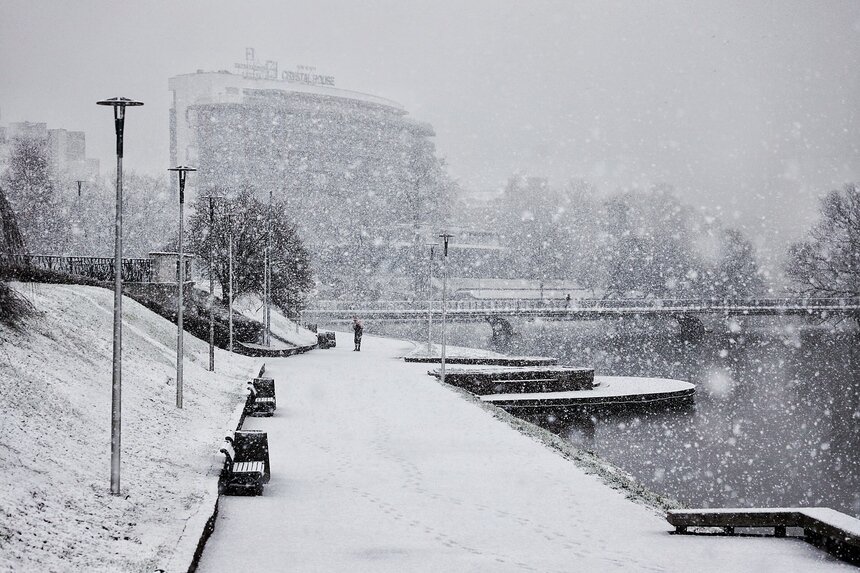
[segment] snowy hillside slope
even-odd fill
[[[279,312],[276,306],[271,307],[271,329],[274,336],[294,346],[306,346],[316,344],[317,340],[316,334],[300,326]],[[250,318],[263,322],[263,303],[257,295],[243,295],[234,301],[234,310]],[[276,341],[273,340],[273,346],[277,346]]]
[[[216,374],[208,373],[208,345],[187,335],[183,410],[175,409],[175,326],[130,299],[124,299],[122,418],[122,496],[110,495],[110,451],[112,291],[95,287],[28,284],[16,284],[15,289],[31,301],[39,313],[28,320],[26,334],[0,327],[0,566],[0,571],[152,571],[169,560],[188,519],[194,516],[206,491],[211,490],[221,460],[217,452],[232,413],[242,399],[243,386],[260,362],[216,350]]]

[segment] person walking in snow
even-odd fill
[[[355,345],[354,351],[360,351],[361,342],[363,331],[363,325],[356,315],[353,319],[354,341]]]

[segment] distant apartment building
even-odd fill
[[[99,160],[86,157],[86,134],[82,131],[70,131],[62,128],[54,129],[48,129],[46,122],[12,122],[7,126],[0,126],[0,172],[6,169],[15,140],[27,138],[36,140],[44,143],[47,151],[49,168],[54,176],[58,178],[77,179],[90,181],[96,179],[99,175]]]
[[[243,74],[197,71],[168,79],[173,98],[170,119],[171,163],[193,165],[199,170],[192,184],[207,191],[253,187],[264,197],[269,193],[289,203],[300,225],[311,220],[315,233],[348,239],[347,220],[364,227],[391,227],[428,222],[438,209],[438,173],[430,173],[434,160],[433,127],[410,118],[401,105],[385,98],[334,87],[334,77],[317,74],[313,68],[301,67],[295,72],[277,73],[277,63],[259,67],[250,62],[242,65]]]

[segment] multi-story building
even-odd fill
[[[251,51],[241,73],[197,71],[168,79],[173,98],[170,119],[171,160],[175,165],[186,164],[199,168],[193,183],[199,193],[228,193],[241,187],[253,188],[264,201],[271,195],[276,202],[285,202],[304,240],[316,253],[326,253],[325,263],[316,265],[317,275],[323,277],[334,266],[360,260],[358,249],[377,248],[395,261],[394,267],[403,262],[403,251],[395,253],[405,234],[416,238],[404,243],[416,245],[430,240],[420,233],[432,234],[445,217],[451,188],[435,155],[432,126],[409,117],[402,105],[381,97],[335,87],[334,77],[318,74],[314,68],[303,67],[278,74],[277,64],[256,65]]]
[[[23,121],[11,123],[6,127],[0,127],[0,171],[4,170],[8,161],[14,140],[28,138],[41,142],[47,151],[48,165],[52,175],[58,179],[62,178],[91,181],[96,179],[99,174],[99,160],[86,157],[86,134],[82,131],[71,131],[64,129],[48,129],[47,123]]]

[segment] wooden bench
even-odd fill
[[[232,439],[227,439],[220,451],[225,455],[225,464],[222,471],[223,489],[226,494],[235,489],[250,491],[255,495],[262,495],[265,476],[265,460],[242,460],[237,456]]]
[[[328,349],[336,347],[336,336],[334,332],[328,331],[324,331],[322,332],[318,332],[317,336],[318,344],[318,348],[323,349]]]
[[[668,510],[667,521],[675,527],[676,533],[712,533],[689,530],[696,527],[719,528],[725,534],[734,536],[737,528],[754,528],[773,529],[773,535],[777,537],[786,537],[788,528],[802,529],[804,539],[840,558],[856,564],[860,563],[860,520],[829,508],[821,507],[808,508],[691,509],[685,510]]]
[[[276,401],[274,384],[274,380],[269,378],[256,378],[248,383],[248,390],[249,394],[246,402],[245,411],[246,415],[272,417],[276,408]]]

